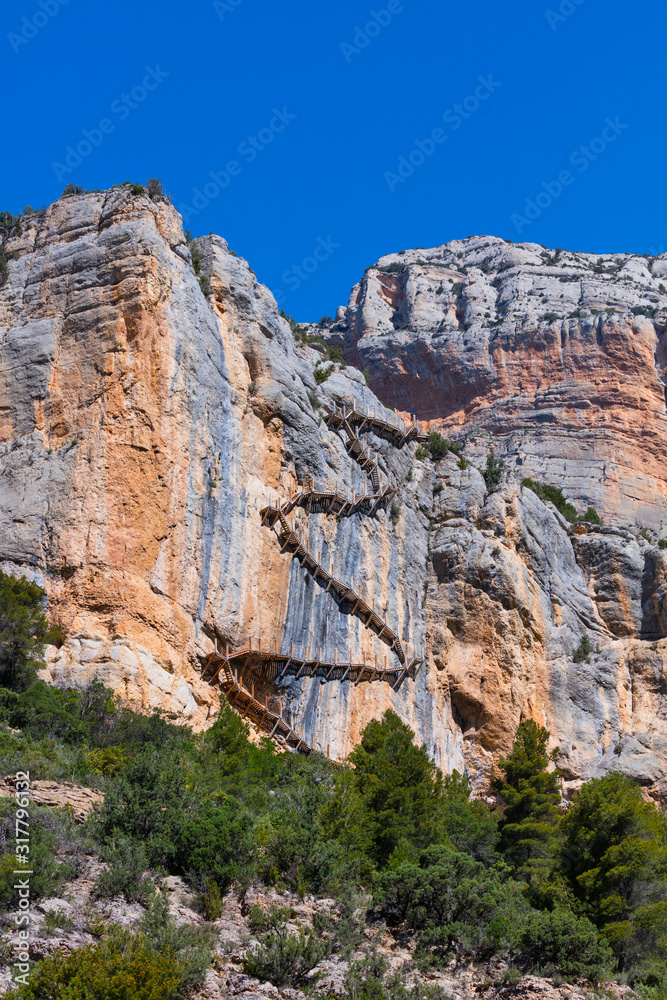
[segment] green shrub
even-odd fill
[[[205,889],[200,895],[197,902],[203,914],[208,921],[215,921],[219,919],[222,914],[224,906],[222,895],[218,886],[214,879],[209,876],[205,876]]]
[[[69,816],[45,807],[38,807],[30,803],[30,864],[25,866],[35,872],[30,877],[31,900],[57,895],[62,885],[78,875],[82,860],[78,850],[77,837],[83,839],[83,835]],[[15,909],[18,900],[15,869],[22,867],[16,863],[15,843],[16,827],[15,818],[16,800],[8,798],[0,801],[0,912]],[[66,855],[55,856],[62,849],[67,849]]]
[[[255,825],[254,836],[261,848],[261,854],[256,863],[256,869],[265,881],[284,884],[299,893],[305,893],[306,889],[316,890],[327,887],[329,882],[337,879],[339,846],[322,844],[318,826],[313,820],[330,797],[332,783],[330,769],[318,759],[294,759],[289,768],[285,767],[279,786],[271,798],[263,822]]]
[[[468,461],[465,457],[461,456],[458,461],[458,467],[462,470],[468,469],[469,463]]]
[[[109,864],[109,869],[103,872],[96,881],[94,888],[97,897],[110,898],[122,895],[128,902],[147,902],[154,891],[154,886],[150,878],[145,874],[148,866],[144,845],[125,837],[118,837],[111,846],[102,847],[101,858]]]
[[[155,201],[161,200],[165,197],[161,181],[157,178],[152,178],[148,180],[146,188],[148,196]]]
[[[197,244],[191,241],[189,245],[193,269],[196,275],[199,275],[201,270],[201,263],[203,259],[203,255]]]
[[[327,355],[329,360],[342,366],[345,367],[345,362],[342,348],[335,346],[327,346]]]
[[[371,377],[371,373],[369,369],[365,368],[362,373],[364,378],[367,385],[368,386],[370,386]]]
[[[573,662],[579,662],[588,661],[589,658],[592,651],[591,643],[588,634],[584,634],[581,639],[580,643],[573,655]]]
[[[515,966],[511,965],[504,970],[501,977],[501,982],[505,985],[512,987],[516,987],[523,977],[521,970]]]
[[[66,913],[62,910],[55,911],[51,909],[45,916],[41,931],[46,935],[56,934],[63,930],[70,931],[75,928],[74,920]]]
[[[18,1000],[52,1000],[56,997],[92,1000],[169,1000],[182,995],[183,974],[185,966],[173,953],[155,954],[144,936],[134,936],[126,931],[118,931],[101,943],[76,949],[69,956],[59,953],[36,964],[32,969],[27,984],[20,986],[16,996]]]
[[[297,933],[289,931],[288,924],[292,914],[291,909],[272,906],[267,912],[256,906],[252,906],[247,920],[251,930],[258,935],[259,945],[246,954],[243,961],[243,970],[247,975],[254,976],[263,981],[267,980],[279,987],[286,985],[297,987],[314,983],[318,977],[311,974],[313,969],[330,954],[329,942],[322,939],[312,930],[299,926]]]
[[[433,460],[434,461],[438,461],[446,456],[449,447],[449,443],[441,434],[436,431],[429,432],[428,449]]]
[[[345,989],[345,995],[351,1000],[387,1000],[387,994],[382,986],[389,967],[389,963],[386,958],[373,951],[362,959],[351,962],[346,971],[343,984]]]
[[[69,183],[64,189],[61,196],[62,197],[69,195],[81,195],[85,193],[82,186]]]
[[[313,914],[313,929],[321,936],[328,935],[332,940],[332,950],[341,954],[342,958],[348,958],[365,940],[365,911],[367,903],[367,897],[358,893],[353,885],[349,885],[340,895],[340,905],[337,921],[327,914],[317,913]]]
[[[422,445],[419,445],[415,452],[415,459],[422,460],[426,458],[429,454],[428,449]]]
[[[660,549],[666,549],[667,547],[667,539],[660,539],[658,543]]]
[[[44,613],[45,590],[23,577],[14,577],[0,571],[0,685],[15,691],[24,691],[35,678],[37,669],[43,666],[43,644],[60,641],[60,630],[49,627]]]
[[[112,746],[90,751],[87,756],[90,767],[93,772],[107,776],[119,772],[131,759],[127,748],[123,746]]]
[[[123,836],[145,845],[147,860],[151,867],[165,867],[170,873],[182,875],[202,873],[212,876],[222,890],[247,873],[253,854],[250,816],[237,799],[218,791],[214,799],[195,796],[188,782],[188,773],[192,771],[192,748],[171,745],[159,750],[151,748],[141,752],[125,767],[107,794],[98,825],[100,833],[107,841]]]
[[[294,336],[297,341],[305,341],[306,337],[306,333],[303,327],[302,327],[282,308],[280,312],[281,317],[287,321]]]
[[[139,928],[152,952],[157,955],[170,954],[176,957],[180,966],[180,980],[177,990],[179,997],[186,993],[189,997],[200,986],[211,963],[211,951],[213,936],[210,931],[186,924],[177,924],[169,913],[169,904],[165,894],[157,893],[152,899],[148,909],[140,921]]]
[[[544,502],[551,502],[566,520],[571,523],[577,521],[577,513],[576,508],[567,501],[560,488],[538,483],[527,477],[521,480],[521,487],[529,489],[533,492]]]
[[[327,380],[333,372],[336,366],[333,363],[327,367],[329,368],[316,367],[314,373],[315,381],[319,384],[321,384]]]
[[[206,296],[210,296],[214,293],[208,277],[205,275],[199,275],[199,283],[202,291]]]
[[[132,184],[130,188],[130,194],[137,196],[144,194],[145,189],[143,185],[139,184]]]
[[[603,522],[599,515],[593,506],[589,506],[584,514],[577,519],[581,522],[593,523],[600,526]]]
[[[553,965],[567,978],[584,978],[597,982],[614,967],[613,955],[607,943],[598,937],[595,926],[585,917],[578,917],[569,910],[556,909],[535,915],[528,922],[523,932],[521,941],[524,954],[537,971]]]
[[[529,911],[520,883],[506,879],[496,870],[446,846],[431,846],[421,853],[418,863],[404,862],[396,868],[381,873],[377,878],[374,896],[383,914],[391,924],[402,924],[419,932],[417,958],[422,968],[440,967],[455,953],[480,957],[513,947],[519,943],[521,928]]]
[[[506,467],[503,459],[497,459],[493,447],[487,456],[487,460],[485,469],[483,473],[487,489],[491,493],[495,491],[500,485],[502,474]]]

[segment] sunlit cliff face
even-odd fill
[[[255,673],[256,695],[275,698],[294,731],[335,758],[346,756],[368,721],[391,707],[408,722],[440,766],[465,770],[482,794],[519,721],[531,715],[549,727],[569,783],[620,766],[657,794],[665,794],[664,555],[656,544],[664,514],[662,347],[666,260],[558,255],[485,237],[385,258],[367,273],[332,332],[351,362],[367,369],[379,398],[465,442],[463,463],[453,452],[434,464],[416,439],[401,441],[376,425],[356,426],[382,488],[396,491],[385,505],[340,511],[296,506],[288,522],[323,568],[348,585],[388,627],[383,637],[261,520],[266,505],[280,506],[307,481],[354,496],[377,490],[369,466],[325,415],[338,405],[397,420],[367,386],[360,369],[330,363],[319,350],[296,341],[270,293],[217,236],[196,241],[212,294],[203,292],[175,209],[122,188],[60,200],[8,238],[9,276],[0,291],[0,541],[3,569],[36,577],[47,589],[49,615],[62,624],[66,642],[48,653],[48,677],[59,684],[80,684],[95,676],[144,708],[159,706],[200,728],[217,712],[219,689],[199,676],[216,639],[233,650],[261,640],[264,647],[379,668],[358,676]],[[591,503],[603,514],[604,526],[571,525],[520,483],[524,476],[561,486],[581,513]],[[399,660],[390,632],[422,668],[396,685],[380,674]],[[508,466],[499,487],[490,493],[481,473],[492,445]],[[594,650],[587,661],[573,661],[584,633]]]

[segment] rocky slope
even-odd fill
[[[653,795],[667,795],[665,558],[667,554],[636,532],[639,523],[660,529],[665,515],[661,432],[666,415],[659,345],[667,299],[660,287],[665,260],[626,259],[610,273],[590,270],[583,255],[560,255],[556,264],[544,262],[541,248],[485,239],[387,258],[367,273],[333,331],[385,401],[466,439],[467,468],[451,453],[437,464],[417,456],[417,441],[357,425],[364,460],[347,450],[345,434],[326,425],[325,412],[344,405],[396,423],[398,418],[374,396],[358,368],[328,363],[317,345],[300,344],[249,266],[214,235],[188,245],[175,209],[120,188],[61,199],[7,239],[6,251],[16,253],[0,295],[0,558],[3,569],[31,574],[47,588],[50,615],[64,626],[65,644],[49,653],[48,676],[57,683],[80,683],[95,676],[146,708],[157,704],[199,727],[216,711],[218,691],[199,676],[215,640],[235,650],[253,643],[331,661],[397,666],[398,649],[365,623],[352,602],[336,603],[323,578],[308,571],[262,520],[263,507],[287,500],[308,477],[319,487],[359,497],[376,489],[371,472],[397,492],[391,503],[318,513],[317,506],[296,507],[287,520],[320,564],[351,587],[398,638],[407,656],[426,660],[416,676],[394,684],[370,671],[364,679],[288,673],[258,691],[266,698],[278,691],[282,713],[307,741],[339,758],[347,754],[367,722],[391,706],[411,725],[441,767],[466,769],[481,795],[519,720],[531,715],[550,726],[569,785],[617,766],[636,776]],[[594,503],[604,513],[605,526],[571,525],[519,483],[525,474],[560,485],[576,503]],[[492,440],[511,466],[499,489],[490,493],[480,472]],[[586,297],[576,321],[536,320],[558,295],[575,295]],[[583,315],[604,291],[630,312]],[[585,633],[592,638],[593,654],[581,663],[572,658]],[[487,310],[499,325],[489,329],[478,322]],[[631,311],[656,308],[651,318]]]
[[[521,976],[519,981],[506,979],[507,964],[498,956],[482,967],[453,959],[444,971],[420,975],[413,960],[415,936],[392,933],[382,921],[370,919],[365,925],[359,944],[344,956],[339,947],[313,971],[321,978],[306,992],[288,987],[279,988],[243,973],[242,958],[258,944],[248,926],[247,915],[251,905],[291,907],[290,932],[312,925],[316,913],[337,921],[340,905],[333,899],[299,898],[294,894],[253,886],[242,896],[232,890],[225,896],[222,917],[207,925],[197,909],[196,896],[180,877],[171,876],[161,879],[161,890],[168,898],[170,914],[177,925],[206,926],[212,935],[213,961],[202,987],[195,993],[195,1000],[218,1000],[237,996],[241,1000],[304,1000],[308,997],[348,996],[343,980],[351,963],[373,954],[386,960],[389,974],[398,974],[406,986],[421,981],[432,987],[440,987],[453,1000],[466,1000],[474,996],[484,1000],[520,998],[542,1000],[594,1000],[600,993],[589,984],[574,985],[532,975]],[[127,903],[122,896],[109,901],[95,896],[95,881],[106,866],[96,858],[85,859],[80,877],[66,886],[62,898],[45,899],[31,907],[31,954],[36,960],[97,943],[101,927],[112,923],[136,930],[146,908],[139,903]],[[11,981],[11,967],[4,964],[13,954],[12,915],[0,922],[0,995],[7,994]],[[633,1000],[637,995],[627,987],[609,983],[605,995],[611,1000]],[[357,917],[360,921],[370,901],[359,895]],[[61,926],[49,926],[48,915],[57,918]]]

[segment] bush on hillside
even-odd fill
[[[35,680],[36,670],[43,666],[44,643],[59,642],[61,638],[60,628],[50,628],[45,615],[45,593],[42,588],[23,577],[16,578],[0,571],[0,686],[19,692],[24,691]]]
[[[524,954],[536,971],[551,972],[554,968],[567,978],[585,978],[595,982],[614,971],[615,964],[611,950],[606,942],[598,937],[595,926],[585,917],[578,917],[569,910],[555,909],[534,915],[526,924],[521,939]]]
[[[98,944],[77,949],[67,956],[61,952],[36,964],[32,969],[27,985],[20,985],[16,1000],[51,1000],[55,997],[85,997],[89,1000],[172,1000],[179,995],[183,966],[172,954],[156,955],[149,948],[143,937],[118,936]]]
[[[329,942],[323,939],[312,930],[300,926],[296,932],[289,930],[288,925],[293,912],[289,909],[272,906],[267,912],[257,906],[253,906],[249,912],[248,922],[251,929],[259,937],[259,945],[247,953],[243,961],[244,972],[261,980],[268,980],[278,987],[286,985],[298,987],[314,983],[318,977],[312,975],[313,969],[330,954]]]
[[[421,853],[418,863],[406,862],[377,876],[374,896],[383,914],[391,924],[400,925],[419,931],[418,954],[422,967],[442,965],[454,955],[469,955],[481,958],[519,944],[521,927],[529,912],[520,883],[507,878],[499,871],[473,860],[470,856],[443,846],[431,846]]]

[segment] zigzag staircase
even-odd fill
[[[317,656],[311,656],[309,650],[295,656],[292,645],[289,654],[278,651],[276,642],[272,651],[261,643],[231,653],[216,640],[216,649],[205,661],[202,677],[212,684],[217,682],[225,692],[231,705],[285,748],[307,754],[313,751],[314,741],[309,745],[282,714],[283,706],[275,694],[255,698],[255,686],[272,685],[289,674],[339,682],[386,681],[396,690],[406,677],[414,678],[423,662],[419,657],[408,660],[399,636],[353,587],[335,576],[333,564],[329,570],[323,566],[320,555],[311,554],[287,518],[298,506],[309,513],[325,513],[339,518],[360,514],[369,516],[386,507],[396,494],[394,486],[381,484],[378,461],[358,438],[364,428],[388,435],[398,448],[408,441],[428,439],[416,423],[408,427],[397,418],[397,423],[352,408],[326,409],[328,427],[345,432],[347,450],[370,477],[374,491],[348,495],[328,486],[317,490],[312,479],[307,477],[302,487],[285,502],[271,502],[260,511],[262,522],[276,533],[282,552],[290,552],[337,603],[341,610],[354,615],[395,653],[398,662],[396,666],[359,664],[322,660],[320,649]]]

